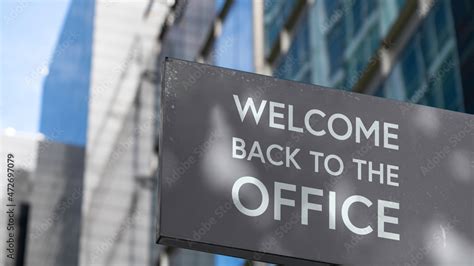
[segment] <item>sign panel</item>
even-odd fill
[[[388,265],[417,265],[450,264],[473,265],[474,243],[473,227],[474,131],[474,116],[369,96],[335,90],[248,73],[167,58],[165,64],[161,105],[160,165],[158,242],[162,244],[238,256],[249,259],[281,263],[321,262],[343,264]]]

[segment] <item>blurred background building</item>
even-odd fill
[[[0,155],[2,159],[0,165],[1,170],[7,169],[7,158],[8,154],[13,154],[14,167],[15,173],[15,190],[14,199],[16,207],[15,219],[16,235],[15,239],[17,252],[17,257],[15,261],[5,259],[7,255],[6,249],[7,249],[6,243],[8,231],[6,230],[8,221],[7,219],[1,219],[0,224],[1,227],[0,236],[2,240],[0,244],[2,259],[2,265],[25,265],[25,254],[27,242],[27,234],[28,221],[30,214],[32,200],[30,196],[35,180],[35,173],[37,168],[38,144],[42,139],[41,135],[37,134],[23,133],[17,132],[12,128],[6,128],[0,136]],[[2,213],[6,213],[7,193],[1,193],[0,198],[2,205],[1,207]],[[8,192],[6,182],[0,182],[2,191]],[[21,161],[16,158],[23,158]]]
[[[43,91],[39,130],[42,134],[25,134],[17,132],[2,123],[4,131],[1,148],[2,164],[7,153],[14,153],[19,163],[17,205],[18,239],[22,252],[15,263],[5,260],[11,265],[267,265],[194,251],[162,247],[155,244],[158,133],[161,71],[163,59],[168,56],[308,83],[474,114],[474,2],[466,0],[200,0],[69,0],[69,6],[42,87]]]

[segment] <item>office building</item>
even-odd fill
[[[158,258],[158,247],[155,242],[155,192],[156,182],[154,174],[157,160],[153,152],[154,146],[153,136],[155,119],[154,105],[155,69],[156,54],[153,47],[168,8],[168,1],[116,1],[95,1],[95,9],[91,65],[90,96],[87,101],[89,110],[87,132],[81,234],[80,265],[156,265]]]
[[[87,99],[89,92],[90,71],[92,48],[92,19],[94,15],[94,2],[72,0],[65,18],[64,23],[48,67],[48,74],[44,79],[40,121],[40,130],[44,139],[37,142],[36,155],[36,165],[30,184],[30,192],[28,196],[28,211],[26,215],[27,233],[24,259],[20,265],[78,265],[79,256],[81,225],[81,214],[85,159],[85,148],[88,110]]]
[[[38,147],[38,143],[43,139],[42,135],[19,132],[11,128],[7,128],[0,134],[0,156],[1,160],[0,164],[0,168],[5,170],[5,182],[0,182],[1,190],[4,191],[0,196],[1,208],[2,213],[7,213],[8,209],[7,204],[12,204],[8,200],[8,196],[13,196],[12,200],[15,205],[14,226],[15,227],[13,240],[15,245],[16,255],[11,259],[6,256],[11,253],[7,251],[7,236],[10,232],[7,228],[9,221],[8,217],[0,220],[0,225],[2,229],[0,232],[0,237],[3,240],[0,244],[0,256],[1,254],[0,264],[9,266],[18,265],[24,265],[26,257],[28,226],[28,221],[32,202],[30,197],[35,179],[35,173],[37,165]],[[6,192],[12,192],[7,190],[7,159],[9,154],[13,155],[11,169],[13,169],[13,182],[14,188],[13,194],[7,194]]]
[[[94,0],[79,1],[71,0],[58,41],[51,57],[48,74],[44,80],[40,119],[40,131],[47,139],[67,144],[85,147],[86,140],[88,111],[88,104],[92,50],[93,19],[95,12]]]
[[[269,33],[265,35],[266,61],[271,67],[273,75],[283,78],[316,84],[334,88],[354,91],[388,98],[463,112],[469,109],[470,84],[466,74],[460,75],[469,69],[468,63],[460,64],[460,52],[463,57],[463,62],[471,62],[466,59],[473,56],[465,48],[458,49],[458,43],[462,38],[467,39],[469,34],[459,32],[461,26],[457,26],[452,12],[462,8],[472,9],[471,4],[463,1],[374,1],[343,0],[339,1],[294,1],[291,7],[282,7],[281,1],[266,1],[264,14],[265,26]],[[280,10],[292,11],[285,22],[274,21],[283,17],[275,14]],[[461,23],[470,24],[466,17]]]
[[[32,155],[35,166],[27,171],[21,171],[16,182],[20,182],[18,220],[24,225],[18,232],[25,233],[25,237],[16,241],[24,248],[18,261],[8,261],[16,265],[117,265],[117,263],[131,265],[156,265],[158,258],[158,248],[155,242],[155,181],[154,170],[157,161],[153,152],[153,136],[155,119],[153,94],[155,89],[154,80],[156,54],[153,46],[169,4],[162,1],[88,1],[71,0],[58,41],[52,55],[49,72],[44,81],[40,123],[41,138],[30,145],[31,154],[14,145],[18,141],[7,137],[4,151],[2,138],[2,153],[9,151],[17,153],[19,162],[23,162]],[[26,186],[28,193],[21,192]]]

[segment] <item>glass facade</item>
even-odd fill
[[[293,40],[288,51],[287,55],[281,58],[277,64],[274,75],[280,78],[294,80],[298,80],[302,82],[310,83],[312,74],[310,70],[310,63],[311,65],[310,56],[310,39],[308,23],[308,16],[304,15],[301,19],[301,27],[298,28],[296,32]]]
[[[455,1],[451,1],[452,17],[454,20],[454,26],[456,30],[456,37],[457,49],[459,57],[459,62],[461,70],[461,77],[464,90],[463,94],[465,111],[472,114],[474,113],[474,90],[472,89],[474,86],[474,76],[472,72],[474,68],[474,18],[472,15],[474,12],[474,2],[470,0],[459,0]]]
[[[44,82],[40,122],[40,132],[44,134],[46,138],[57,142],[81,146],[85,146],[86,141],[89,91],[91,69],[93,26],[95,0],[72,0],[57,44],[49,68],[49,73]]]
[[[380,90],[380,95],[399,100],[442,108],[455,111],[464,111],[463,93],[459,69],[459,62],[456,50],[456,44],[455,33],[451,16],[449,1],[441,1],[433,7],[433,9],[423,21],[409,42],[402,54],[394,69],[390,74],[387,80]]]
[[[272,66],[274,76],[346,90],[353,90],[354,86],[361,78],[367,69],[381,57],[382,41],[387,35],[406,6],[407,1],[349,0],[324,0],[309,4],[298,20],[295,28],[292,33],[290,48],[287,52],[283,52]],[[372,94],[379,96],[457,111],[465,111],[468,105],[465,99],[466,89],[463,93],[460,61],[458,57],[455,20],[454,22],[451,4],[460,5],[457,1],[441,0],[428,7],[430,11],[421,21],[400,55],[394,61],[390,72],[379,87]],[[278,27],[276,23],[269,28],[265,19],[265,48],[272,45],[273,37]],[[270,5],[265,7],[265,18],[275,16]],[[469,3],[463,7],[473,9]],[[287,14],[283,12],[279,17],[284,18]],[[396,44],[387,43],[389,48]],[[418,16],[420,10],[414,10]]]
[[[367,1],[352,0],[348,1],[338,0],[334,1],[320,1],[307,8],[303,16],[299,21],[292,38],[290,51],[281,56],[274,68],[274,76],[319,84],[324,86],[337,87],[343,89],[350,90],[355,82],[370,62],[372,57],[378,48],[384,31],[383,24],[384,19],[382,13],[386,6],[381,2],[373,0]],[[311,70],[306,70],[307,73],[298,76],[286,73],[282,74],[282,69],[305,69],[308,62],[311,66]],[[304,63],[296,58],[292,48],[305,57]],[[325,73],[318,72],[318,68],[323,69]],[[266,43],[272,40],[265,38]],[[391,12],[395,13],[392,7]]]
[[[215,39],[213,50],[210,54],[208,61],[218,66],[230,68],[245,71],[254,71],[253,58],[253,35],[252,4],[252,0],[241,0],[235,2],[230,8],[229,12],[223,22],[221,34]]]
[[[294,8],[298,0],[287,0],[283,1],[279,0],[264,0],[264,16],[265,48],[265,54],[268,55],[279,36],[280,33],[284,26],[285,21],[287,20]]]

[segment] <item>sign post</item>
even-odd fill
[[[472,264],[474,247],[474,212],[473,208],[474,182],[474,116],[294,82],[254,74],[167,58],[162,85],[160,150],[158,243],[276,263],[312,262],[377,265],[399,264],[406,265],[444,263]]]

